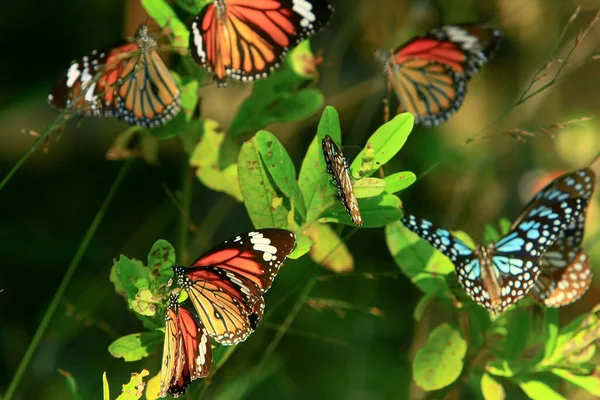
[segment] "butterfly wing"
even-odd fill
[[[176,385],[180,379],[183,365],[181,361],[182,350],[181,345],[181,338],[179,334],[179,322],[177,314],[178,307],[177,296],[171,296],[167,309],[165,319],[165,337],[163,349],[163,355],[160,376],[160,391],[159,396],[164,398],[171,388]]]
[[[178,316],[183,348],[185,355],[185,360],[191,380],[206,377],[210,371],[212,360],[212,348],[210,342],[208,333],[202,322],[193,316],[191,312],[180,306]]]
[[[267,77],[278,66],[287,52],[301,41],[312,36],[330,21],[334,9],[324,0],[216,0],[204,7],[194,20],[191,31],[189,45],[193,58],[199,65],[213,73],[220,87],[226,86],[227,77],[244,82]]]
[[[344,206],[348,215],[356,226],[361,226],[363,222],[357,200],[355,195],[351,177],[349,173],[348,167],[345,159],[338,147],[330,136],[326,135],[322,142],[322,147],[327,170],[333,179],[336,186],[338,197]]]
[[[178,284],[186,290],[200,318],[204,322],[209,335],[222,344],[234,344],[245,340],[256,327],[263,313],[256,312],[264,307],[263,293],[269,289],[280,267],[295,245],[295,237],[293,233],[282,229],[262,229],[237,236],[223,243],[200,257],[188,268],[177,266],[173,268]]]
[[[415,122],[431,127],[437,126],[450,118],[462,104],[466,91],[466,82],[494,55],[500,44],[502,35],[499,30],[472,24],[443,26],[411,40],[395,49],[389,54],[379,51],[378,56],[385,64],[385,71],[398,97],[404,111],[412,113],[415,117]]]

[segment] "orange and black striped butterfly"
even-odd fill
[[[212,362],[212,350],[208,334],[203,324],[189,311],[178,303],[178,294],[171,294],[165,317],[166,323],[162,365],[160,375],[160,397],[165,397],[167,393],[174,397],[184,394],[192,380],[205,377],[209,374]]]
[[[285,54],[300,42],[312,36],[330,21],[334,8],[324,0],[216,0],[205,6],[195,18],[191,28],[189,46],[194,60],[202,67],[214,74],[214,78],[220,87],[226,87],[228,77],[235,80],[247,82],[266,77],[278,67]]]
[[[391,51],[378,51],[376,56],[384,62],[384,73],[388,78],[401,104],[400,111],[407,111],[414,115],[416,122],[432,128],[448,120],[461,106],[465,96],[468,81],[498,51],[503,34],[498,30],[480,25],[468,24],[442,26],[415,38]]]
[[[355,195],[351,176],[350,176],[346,160],[338,147],[330,136],[326,135],[322,141],[322,147],[327,170],[332,178],[337,190],[338,197],[344,206],[348,215],[356,226],[361,226],[363,222],[357,200]]]
[[[209,335],[221,344],[230,345],[244,341],[255,329],[262,317],[264,309],[263,295],[270,287],[280,267],[295,246],[295,236],[292,232],[281,229],[261,229],[236,236],[222,243],[201,256],[188,267],[174,265],[173,269],[176,283],[186,291]]]
[[[57,81],[48,98],[50,104],[59,109],[72,108],[76,112],[84,116],[105,117],[116,117],[130,124],[151,128],[163,125],[176,116],[181,108],[180,91],[173,77],[157,52],[157,42],[150,36],[147,26],[141,24],[135,35],[135,42],[124,41],[103,50],[94,50],[91,54],[73,62],[63,75]]]

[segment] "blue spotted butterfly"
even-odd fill
[[[518,218],[509,233],[494,244],[480,245],[472,249],[445,229],[439,227],[429,221],[407,214],[402,220],[406,226],[431,244],[445,255],[454,263],[460,284],[474,301],[494,313],[498,314],[527,294],[534,285],[540,273],[541,258],[554,243],[564,230],[569,228],[585,209],[593,191],[593,180],[587,170],[579,170],[557,178],[536,194]]]

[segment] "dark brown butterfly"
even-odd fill
[[[358,203],[354,191],[352,181],[345,158],[331,137],[327,134],[322,141],[322,147],[327,170],[332,177],[337,189],[338,198],[340,199],[353,223],[357,226],[361,226],[363,222]]]

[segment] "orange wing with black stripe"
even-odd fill
[[[262,316],[264,308],[263,294],[270,288],[279,268],[293,249],[295,244],[295,237],[292,232],[281,229],[263,229],[236,236],[221,244],[200,257],[188,268],[176,265],[173,268],[176,281],[186,291],[200,318],[206,327],[208,334],[221,344],[236,344],[246,339],[255,329]]]
[[[312,36],[330,21],[334,9],[324,0],[216,0],[203,8],[192,24],[189,45],[193,58],[199,65],[213,73],[216,81],[222,87],[226,86],[228,77],[237,80],[247,82],[266,77],[278,67],[285,54],[303,40]]]
[[[401,104],[400,110],[412,113],[415,117],[415,122],[431,127],[439,125],[449,119],[461,106],[465,96],[468,81],[496,52],[500,46],[502,35],[499,30],[472,24],[444,26],[413,39],[390,52],[380,51],[376,55],[384,62],[384,70]]]
[[[131,43],[125,41],[100,51],[94,51],[89,55],[73,62],[67,70],[58,80],[48,98],[50,104],[59,109],[69,109],[84,116],[105,117],[116,117],[130,124],[151,128],[163,125],[176,116],[181,109],[180,91],[173,77],[157,52],[157,43],[150,35],[146,26],[141,24],[135,35],[135,42]]]
[[[174,294],[170,297],[166,315],[165,339],[163,353],[163,360],[160,375],[160,397],[164,397],[168,394],[174,397],[184,394],[191,382],[196,379],[205,377],[209,374],[212,362],[212,350],[208,334],[203,324],[188,310],[178,303],[178,294]]]

